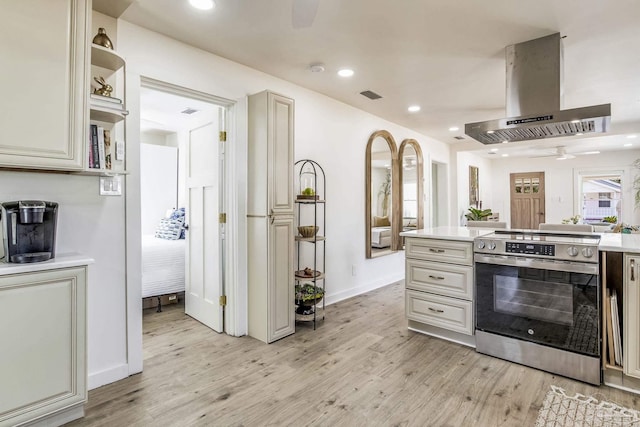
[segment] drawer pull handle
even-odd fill
[[[438,253],[443,253],[446,251],[442,249],[437,249],[431,248],[429,249],[431,252]]]
[[[437,280],[444,280],[445,278],[446,277],[438,276],[429,275],[429,278]]]
[[[428,308],[428,309],[433,312],[440,313],[444,313],[444,310],[439,309],[435,309],[431,307]]]
[[[635,260],[632,259],[630,262],[631,272],[631,276],[630,280],[632,281],[635,281],[635,276],[634,272],[635,268]]]

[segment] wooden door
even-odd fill
[[[544,172],[531,172],[529,173],[514,173],[510,174],[510,203],[511,229],[538,229],[539,224],[545,222],[545,201]]]
[[[223,309],[219,302],[222,290],[220,225],[218,218],[220,210],[219,194],[220,190],[220,171],[222,167],[218,136],[218,125],[212,122],[190,131],[187,147],[186,182],[187,190],[186,217],[189,228],[186,234],[185,313],[218,332],[223,332]]]

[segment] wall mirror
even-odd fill
[[[423,160],[422,151],[417,141],[413,139],[405,139],[401,144],[398,152],[399,192],[400,207],[399,208],[401,224],[400,231],[405,231],[423,229],[424,210],[423,169]],[[403,249],[404,244],[404,239],[399,237],[397,250]]]
[[[478,167],[473,166],[469,166],[469,205],[479,209],[479,171]]]
[[[373,133],[368,140],[366,151],[365,206],[366,258],[372,258],[389,254],[396,250],[398,246],[399,230],[398,221],[399,193],[396,189],[398,181],[397,150],[395,141],[389,131],[381,130]]]

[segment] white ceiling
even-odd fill
[[[444,142],[464,144],[464,148],[489,157],[489,148],[467,137],[460,143],[452,137],[463,136],[465,123],[505,117],[505,46],[558,32],[564,36],[564,80],[563,109],[607,103],[612,103],[611,132],[604,137],[586,138],[574,137],[515,143],[499,148],[514,155],[540,155],[540,150],[563,145],[567,152],[622,149],[624,142],[640,146],[640,138],[628,141],[627,134],[640,134],[640,5],[637,0],[604,1],[600,0],[455,0],[321,0],[312,27],[294,29],[292,25],[292,0],[217,0],[214,11],[198,12],[184,0],[119,0],[120,9],[114,14],[111,0],[94,0],[94,9],[113,15],[123,10],[122,19],[326,95]],[[352,68],[356,75],[347,79],[338,77],[335,72],[342,67]],[[358,93],[369,89],[384,97],[373,102]],[[309,64],[322,62],[327,70],[321,73],[310,73]],[[421,112],[407,113],[407,106],[421,104]],[[461,131],[449,132],[450,126],[458,126]]]

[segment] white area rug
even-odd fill
[[[579,394],[572,396],[567,395],[563,389],[552,385],[551,390],[547,394],[535,425],[536,427],[585,426],[605,426],[609,427],[626,426],[633,426],[640,427],[640,411],[622,407],[615,404]]]

